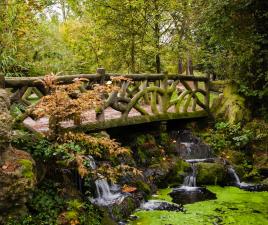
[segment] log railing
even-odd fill
[[[105,102],[104,106],[95,113],[95,121],[86,121],[85,124],[96,124],[93,126],[87,126],[91,129],[95,129],[97,123],[103,123],[99,128],[112,127],[118,125],[128,125],[127,119],[136,118],[130,124],[138,123],[177,118],[179,114],[191,114],[194,118],[199,112],[203,112],[209,114],[209,78],[205,77],[171,74],[164,73],[162,74],[117,74],[105,73],[105,69],[99,68],[96,74],[81,74],[75,75],[57,76],[57,80],[59,84],[72,83],[75,78],[86,78],[90,84],[97,83],[105,83],[113,77],[122,76],[130,79],[120,81],[117,85],[119,86],[119,90],[109,94]],[[20,101],[28,107],[31,103],[28,98],[34,93],[36,98],[40,98],[47,94],[42,82],[43,77],[24,77],[18,78],[0,77],[0,85],[12,89],[13,95],[12,97],[13,101]],[[117,120],[118,123],[114,123],[106,126],[105,123],[109,120]]]

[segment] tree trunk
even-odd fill
[[[156,71],[157,73],[161,73],[161,66],[160,49],[160,29],[159,24],[160,16],[159,11],[158,0],[154,0],[154,6],[156,14],[155,18],[154,29],[155,39],[156,55],[155,59]]]
[[[180,57],[178,60],[178,74],[182,74],[183,72],[183,67],[182,60]]]

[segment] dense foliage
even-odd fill
[[[233,80],[240,84],[240,91],[256,104],[258,111],[263,112],[267,106],[267,29],[267,2],[259,0],[220,1],[214,0],[207,1],[199,0],[195,1],[191,0],[175,1],[154,0],[146,1],[142,0],[124,1],[111,0],[105,1],[98,0],[90,1],[65,0],[45,1],[6,0],[1,2],[0,13],[0,72],[8,76],[43,75],[51,72],[78,73],[84,73],[95,72],[97,67],[104,66],[108,71],[125,72],[159,72],[165,70],[172,72],[182,71],[178,66],[178,62],[190,60],[194,61],[198,68],[221,79],[228,78]]]
[[[61,192],[62,186],[58,183],[56,183],[50,180],[46,180],[41,186],[36,189],[31,200],[29,201],[27,205],[30,211],[30,214],[15,220],[11,218],[7,221],[6,225],[16,225],[20,224],[25,225],[33,225],[37,224],[44,225],[69,224],[73,225],[80,224],[87,224],[96,225],[100,224],[100,213],[93,205],[88,202],[84,202],[80,199],[66,199]]]

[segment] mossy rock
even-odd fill
[[[224,179],[226,172],[224,165],[220,163],[209,163],[199,162],[201,163],[197,163],[197,184],[200,185],[205,185],[212,184],[210,185],[222,184],[224,181]]]
[[[248,108],[247,109],[245,98],[238,94],[238,85],[230,82],[226,84],[223,90],[223,94],[220,94],[219,97],[214,99],[211,109],[211,111],[214,117],[218,120],[223,120],[227,121],[231,124],[235,124],[239,122],[249,121],[251,117],[251,114]]]
[[[145,198],[151,194],[152,194],[152,191],[149,184],[148,185],[145,181],[137,180],[139,181],[135,181],[133,184],[133,187],[134,185],[137,189],[139,191],[143,194]]]
[[[19,161],[20,165],[21,163],[22,169],[22,175],[27,178],[30,179],[35,179],[34,168],[33,162],[30,160],[26,159],[22,159],[20,160]]]
[[[102,213],[104,216],[102,223],[103,225],[114,224],[119,224],[115,222],[117,222],[122,220],[128,217],[140,204],[140,200],[136,198],[133,196],[126,196],[123,201],[118,204],[114,204],[107,206],[98,206],[99,210],[103,212]]]
[[[25,205],[31,196],[31,191],[35,188],[36,182],[35,167],[35,163],[30,154],[29,153],[11,148],[10,148],[1,155],[0,162],[0,223],[8,217],[19,217],[27,214],[27,209]]]
[[[167,182],[173,186],[175,185],[179,185],[183,183],[185,175],[186,176],[190,171],[191,173],[191,168],[190,164],[181,159],[179,159],[176,163],[174,167],[175,168],[172,168],[170,172],[166,178],[166,182]]]

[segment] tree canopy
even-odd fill
[[[267,53],[267,2],[260,0],[240,0],[236,1],[200,0],[121,0],[38,0],[2,0],[0,10],[0,72],[8,76],[33,76],[61,72],[66,74],[95,72],[97,67],[104,67],[110,71],[129,73],[153,72],[158,73],[165,70],[174,73],[178,73],[178,62],[192,60],[195,66],[202,72],[212,74],[219,79],[232,79],[240,85],[240,91],[251,99],[267,101],[268,90]]]

